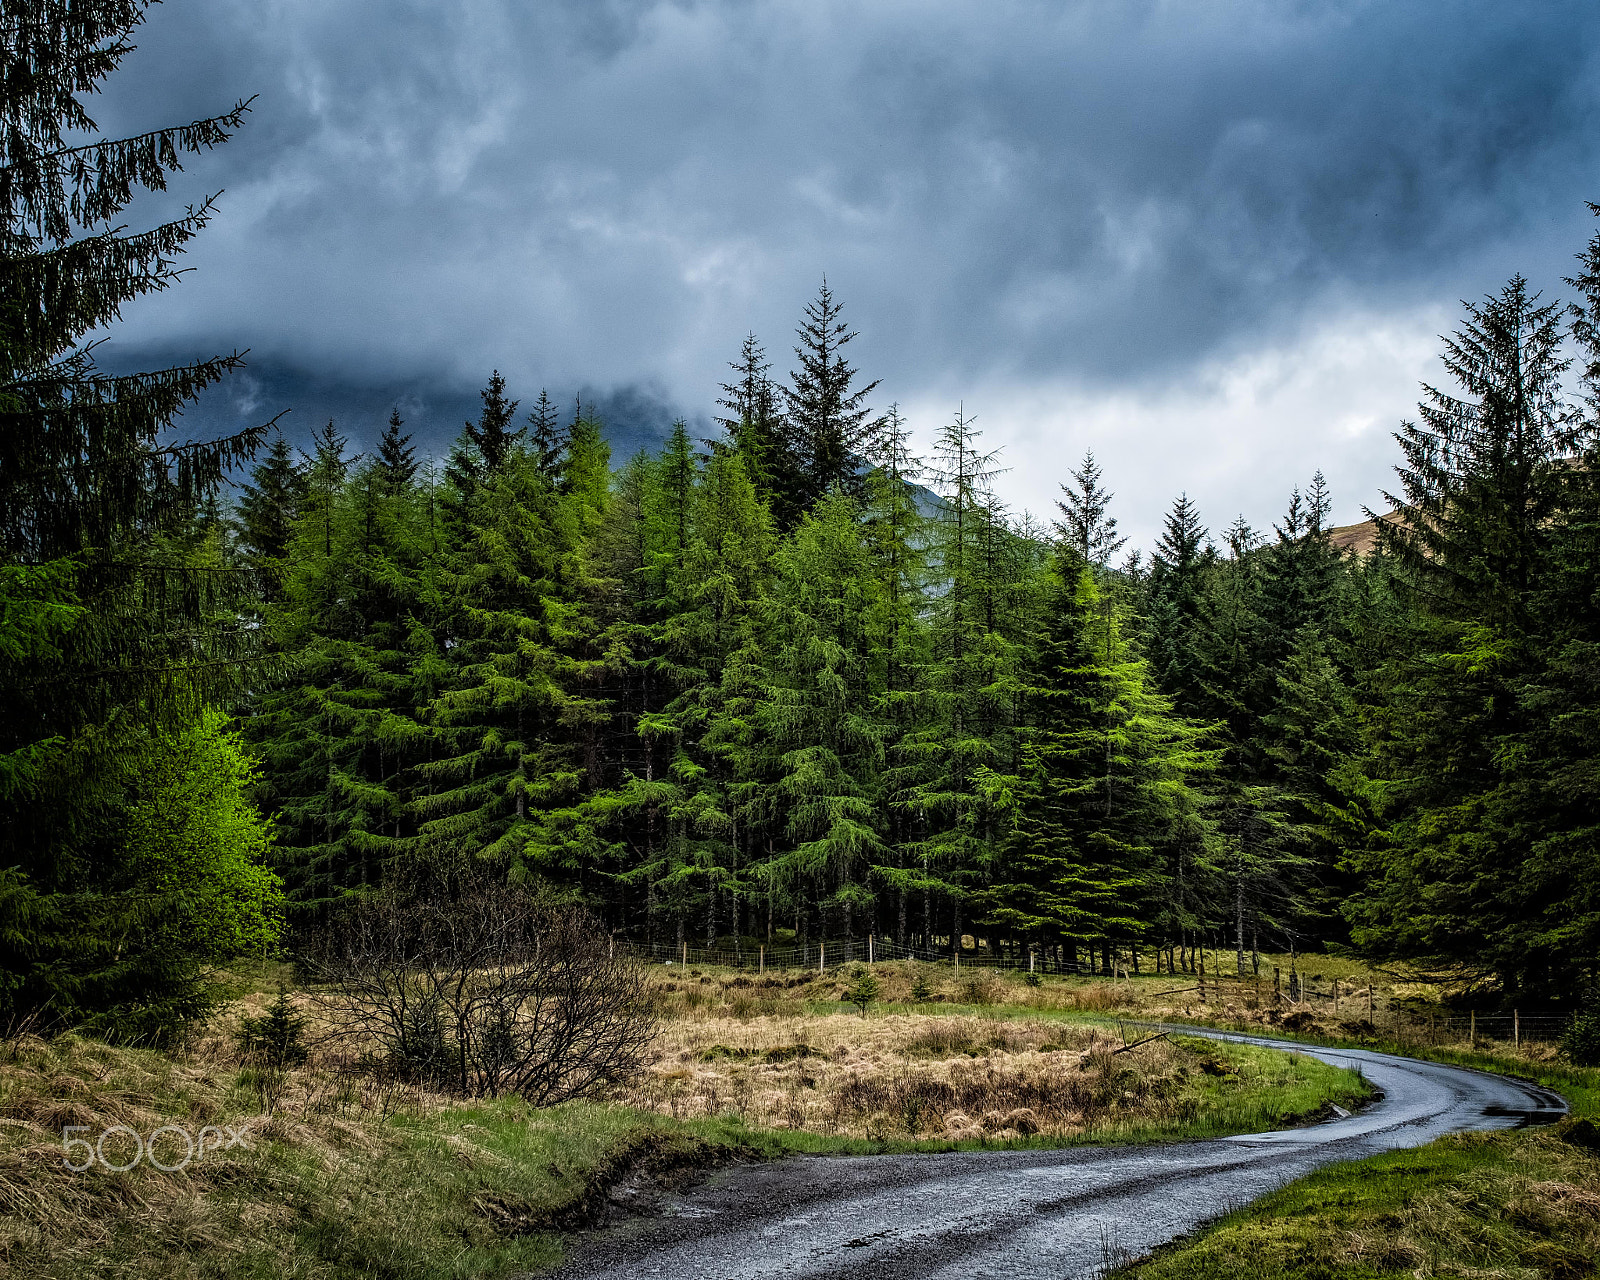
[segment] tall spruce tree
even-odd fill
[[[1567,454],[1591,427],[1564,412],[1558,379],[1565,366],[1556,307],[1540,306],[1519,275],[1482,304],[1468,306],[1465,324],[1445,345],[1445,364],[1462,394],[1427,387],[1419,424],[1405,423],[1397,435],[1403,456],[1395,515],[1380,522],[1380,544],[1397,562],[1399,580],[1417,606],[1408,643],[1386,663],[1387,695],[1362,772],[1346,788],[1367,832],[1353,857],[1367,884],[1349,908],[1356,940],[1372,954],[1475,971],[1511,991],[1547,996],[1571,991],[1590,959],[1573,950],[1568,908],[1544,895],[1565,876],[1547,877],[1548,858],[1568,834],[1533,797],[1541,791],[1528,752],[1551,735],[1551,706],[1540,696],[1551,661],[1546,624],[1537,611],[1550,568],[1562,562],[1556,543],[1569,524],[1573,485]]]
[[[1197,785],[1216,764],[1201,728],[1178,719],[1123,636],[1123,609],[1105,599],[1101,577],[1071,544],[1059,550],[1051,569],[1042,625],[1022,677],[1024,716],[1020,770],[1011,790],[1017,813],[996,883],[985,893],[990,919],[1035,942],[1106,956],[1109,950],[1160,937],[1159,929],[1185,920],[1193,902],[1174,898],[1179,886],[1166,865],[1187,854],[1185,846],[1206,844],[1210,835]]]
[[[411,436],[400,431],[404,423],[397,406],[392,412],[379,443],[378,460],[383,480],[391,496],[398,496],[411,484],[418,472],[414,449],[410,444]]]
[[[721,385],[722,396],[717,402],[728,414],[717,418],[735,447],[744,455],[746,469],[760,496],[785,529],[796,523],[803,499],[804,481],[781,410],[779,390],[770,377],[771,366],[754,332],[744,339],[738,360],[729,363],[735,380]]]
[[[920,933],[926,940],[943,933],[956,945],[971,922],[970,902],[988,879],[1008,822],[1004,778],[1011,774],[1016,757],[1008,734],[1014,726],[1015,692],[1011,679],[1019,650],[1014,637],[997,626],[1017,622],[996,604],[1010,584],[995,579],[989,545],[996,535],[990,480],[998,473],[997,451],[980,451],[978,431],[962,408],[940,432],[935,445],[935,481],[943,491],[932,542],[931,568],[939,594],[929,619],[929,657],[919,682],[917,721],[900,736],[889,781],[902,814],[914,821],[916,839],[906,847],[914,852],[922,886]]]
[[[1178,712],[1189,717],[1204,712],[1203,667],[1199,649],[1201,641],[1201,615],[1204,577],[1215,555],[1195,505],[1182,493],[1164,519],[1162,535],[1154,552],[1148,582],[1149,613],[1147,625],[1149,654],[1162,689],[1174,698]]]
[[[173,222],[129,234],[116,221],[140,190],[162,191],[181,159],[225,142],[248,110],[244,102],[217,116],[122,139],[98,139],[82,100],[122,63],[148,5],[141,0],[85,0],[71,5],[8,4],[3,25],[4,94],[0,96],[0,262],[6,305],[0,319],[4,365],[0,410],[0,861],[5,919],[0,922],[0,1023],[38,1016],[48,1024],[84,1021],[115,1034],[160,1039],[206,1008],[210,990],[199,966],[213,957],[168,929],[182,893],[205,891],[200,879],[222,874],[216,864],[191,865],[182,883],[165,878],[169,869],[130,853],[125,815],[173,742],[199,725],[207,705],[240,689],[258,645],[255,633],[235,625],[231,607],[255,594],[247,575],[186,556],[183,533],[232,467],[248,460],[267,434],[264,426],[213,441],[173,441],[168,428],[180,407],[242,363],[236,354],[146,373],[113,375],[97,369],[86,337],[117,320],[124,304],[177,282],[176,258],[215,212],[210,199]]]
[[[236,538],[245,563],[258,574],[265,600],[277,599],[288,568],[287,558],[305,488],[305,476],[283,435],[275,435],[265,457],[251,469],[250,482],[241,486],[235,520]]]
[[[874,609],[875,585],[853,498],[836,489],[803,520],[794,537],[779,550],[769,611],[764,686],[752,715],[761,749],[769,761],[770,799],[782,844],[763,872],[789,890],[791,897],[815,904],[824,934],[851,936],[864,916],[869,922],[876,895],[865,874],[884,858],[875,797],[887,730],[878,716],[883,686],[882,652],[869,643],[867,626]]]
[[[478,485],[499,474],[528,428],[510,429],[520,402],[506,398],[504,378],[495,369],[488,384],[480,393],[483,404],[478,420],[466,422],[451,452],[446,471],[447,478],[463,498],[470,497]]]
[[[397,490],[384,453],[365,465],[347,456],[347,442],[330,423],[322,432],[307,471],[307,491],[291,548],[291,570],[281,604],[268,612],[275,644],[294,659],[283,680],[257,695],[247,729],[266,765],[266,789],[279,819],[278,857],[299,923],[311,927],[330,903],[383,883],[392,867],[412,854],[416,826],[409,813],[409,769],[427,752],[428,737],[418,718],[414,640],[429,542],[423,496],[413,484]]]
[[[1056,501],[1062,518],[1054,526],[1056,534],[1071,544],[1085,562],[1103,571],[1128,539],[1117,533],[1117,520],[1108,513],[1114,495],[1102,487],[1103,472],[1090,449],[1079,467],[1071,473],[1072,484],[1060,486],[1065,499]]]
[[[559,485],[562,479],[561,470],[567,443],[567,433],[559,426],[559,414],[554,402],[549,397],[546,389],[541,388],[540,395],[528,417],[529,443],[536,463],[549,484]]]
[[[790,386],[785,389],[787,427],[798,459],[801,509],[806,509],[835,487],[853,495],[860,495],[866,451],[878,426],[865,402],[879,382],[854,386],[857,370],[847,362],[843,349],[858,336],[842,321],[842,309],[824,280],[814,301],[807,305],[804,324],[796,331],[801,343],[794,349],[800,367],[790,373]]]

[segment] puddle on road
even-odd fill
[[[1558,1122],[1568,1114],[1565,1109],[1542,1109],[1520,1110],[1491,1105],[1484,1108],[1482,1114],[1489,1117],[1516,1119],[1517,1123],[1513,1127],[1517,1128],[1550,1125]]]

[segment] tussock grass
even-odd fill
[[[1097,1141],[1254,1131],[1296,1123],[1320,1114],[1330,1100],[1354,1106],[1369,1093],[1359,1076],[1307,1058],[1198,1040],[1157,1040],[1128,1051],[1116,1029],[1055,1019],[894,1012],[866,1019],[813,1013],[740,1019],[700,1016],[667,1023],[652,1066],[614,1094],[627,1105],[681,1119],[703,1119],[731,1113],[748,1127],[873,1141],[885,1145]]]
[[[591,1101],[535,1112],[516,1101],[467,1106],[414,1091],[388,1090],[312,1067],[272,1085],[274,1110],[264,1116],[258,1074],[201,1047],[180,1058],[66,1036],[49,1043],[27,1040],[9,1044],[0,1058],[0,1271],[29,1277],[388,1277],[399,1280],[494,1276],[552,1265],[561,1255],[560,1231],[591,1219],[610,1181],[637,1167],[662,1171],[725,1159],[735,1144],[714,1143],[653,1116]],[[144,1136],[167,1123],[227,1125],[247,1135],[241,1147],[208,1151],[179,1172],[165,1173],[144,1162],[120,1174],[96,1165],[80,1174],[63,1167],[62,1126],[87,1124],[92,1143],[104,1129],[122,1123]],[[133,1144],[121,1137],[105,1147],[112,1163],[128,1163]]]
[[[1123,1055],[1117,1029],[1101,1020],[1107,984],[1031,988],[1018,979],[929,971],[936,999],[914,1003],[915,967],[889,964],[875,969],[890,1004],[863,1018],[837,999],[854,972],[745,975],[669,972],[655,979],[665,1020],[652,1067],[613,1095],[536,1112],[515,1099],[472,1104],[362,1075],[329,1051],[290,1071],[268,1071],[242,1060],[234,1036],[241,1018],[262,1014],[285,971],[269,964],[241,974],[241,999],[178,1053],[116,1048],[77,1036],[0,1042],[0,1272],[22,1276],[188,1280],[201,1277],[432,1280],[538,1272],[560,1259],[564,1232],[608,1217],[612,1188],[643,1188],[725,1160],[783,1155],[1108,1141],[1247,1131],[1310,1117],[1330,1099],[1352,1104],[1364,1091],[1360,1080],[1303,1058],[1199,1042],[1158,1042]],[[143,1162],[124,1172],[64,1168],[63,1128],[83,1124],[91,1141],[116,1124],[147,1136],[165,1124],[233,1129],[246,1135],[239,1146],[202,1152],[185,1169],[166,1173]],[[133,1152],[125,1137],[108,1140],[106,1156],[124,1164]],[[327,1011],[309,1007],[314,1037]],[[168,1137],[163,1163],[181,1153]]]

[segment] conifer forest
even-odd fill
[[[110,1036],[158,1041],[209,1008],[208,966],[235,955],[281,954],[336,920],[341,904],[428,869],[469,864],[589,908],[620,940],[733,948],[876,936],[929,950],[1044,955],[1065,965],[1185,969],[1201,944],[1248,970],[1255,952],[1337,948],[1469,982],[1525,1008],[1568,1009],[1596,978],[1600,930],[1600,235],[1574,248],[1570,279],[1490,285],[1441,343],[1446,374],[1413,411],[1397,403],[1392,477],[1373,477],[1369,525],[1336,531],[1316,460],[1266,529],[1174,496],[1155,546],[1135,548],[1118,530],[1117,484],[1090,455],[1061,477],[1057,509],[1026,516],[1002,500],[1004,469],[1037,465],[984,439],[981,404],[952,405],[943,423],[908,423],[873,374],[841,288],[796,301],[796,333],[747,336],[703,406],[714,429],[679,423],[656,450],[615,457],[596,414],[485,369],[480,411],[440,457],[415,446],[404,421],[326,421],[303,449],[274,421],[223,439],[189,440],[177,412],[245,359],[235,353],[131,375],[100,370],[91,343],[133,298],[179,283],[181,252],[213,214],[205,201],[165,225],[128,229],[120,211],[245,124],[252,106],[142,136],[83,144],[83,96],[115,68],[142,4],[100,0],[61,25],[8,5],[7,87],[0,99],[4,386],[0,398],[0,1021],[84,1024]]]

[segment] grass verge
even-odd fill
[[[1123,1280],[1201,1280],[1225,1274],[1237,1280],[1426,1280],[1434,1276],[1508,1280],[1577,1280],[1600,1272],[1600,1070],[1523,1057],[1445,1047],[1367,1044],[1378,1049],[1532,1080],[1564,1094],[1572,1108],[1569,1118],[1552,1127],[1450,1136],[1426,1145],[1318,1171],[1119,1272]],[[1319,1036],[1315,1043],[1339,1044]]]
[[[617,1101],[573,1103],[539,1112],[507,1099],[474,1106],[315,1068],[272,1074],[241,1065],[221,1034],[176,1057],[68,1036],[49,1042],[25,1039],[0,1046],[0,1272],[40,1277],[233,1278],[440,1280],[543,1270],[559,1260],[567,1232],[605,1220],[617,1201],[729,1161],[793,1153],[844,1154],[1161,1139],[1243,1131],[1311,1119],[1330,1101],[1355,1102],[1365,1090],[1361,1079],[1302,1057],[1200,1041],[1153,1045],[1162,1060],[1138,1068],[1107,1029],[1051,1030],[1056,1077],[1075,1077],[1082,1097],[1098,1100],[1092,1122],[1032,1133],[987,1123],[975,1100],[986,1091],[997,1101],[1031,1070],[1036,1030],[957,1014],[906,1019],[920,1070],[966,1079],[970,1125],[915,1131],[873,1126],[873,1110],[840,1109],[825,1089],[811,1124],[782,1129],[727,1105],[677,1117]],[[161,1170],[144,1159],[124,1170],[67,1168],[62,1132],[79,1125],[92,1146],[110,1129],[104,1152],[110,1165],[131,1164],[135,1141],[175,1124],[194,1137],[210,1125],[215,1140],[181,1169]],[[861,1054],[833,1051],[879,1029],[879,1020],[817,1016],[814,1032],[840,1085],[869,1077]],[[758,1019],[701,1026],[724,1041],[757,1034]],[[171,1130],[153,1148],[163,1165],[179,1165],[186,1139]],[[225,1147],[215,1138],[231,1130],[243,1139]],[[751,1063],[729,1054],[716,1063]]]

